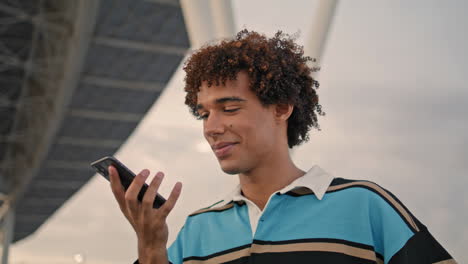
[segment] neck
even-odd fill
[[[239,174],[240,185],[244,196],[253,202],[262,210],[263,210],[271,194],[279,190],[288,185],[296,179],[304,175],[305,172],[296,167],[292,161],[287,150],[285,151],[283,156],[277,155],[261,163],[262,164],[247,172]]]

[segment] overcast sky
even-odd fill
[[[390,1],[354,0],[339,3],[322,62],[322,70],[318,77],[321,84],[319,91],[320,100],[326,115],[319,120],[322,131],[311,131],[310,142],[292,151],[294,159],[304,171],[316,164],[336,177],[373,180],[396,195],[460,263],[468,262],[465,252],[468,241],[468,231],[465,227],[468,213],[468,196],[464,190],[468,183],[468,124],[467,120],[468,92],[466,88],[468,62],[467,57],[468,37],[466,33],[468,3],[462,0],[440,1],[436,0]],[[170,237],[172,241],[189,213],[213,203],[237,184],[237,176],[224,175],[202,136],[201,123],[193,119],[183,103],[183,74],[179,71],[175,75],[163,94],[116,156],[136,172],[145,167],[154,172],[161,170],[167,175],[161,191],[166,198],[176,180],[184,183],[181,199],[169,218]],[[136,239],[131,227],[125,220],[114,201],[107,182],[99,176],[95,177],[73,197],[33,235],[11,247],[11,263],[39,263],[56,264],[77,263],[73,257],[80,253],[88,263],[129,263],[136,258]],[[314,1],[257,1],[234,1],[236,25],[272,35],[278,28],[290,33],[300,32],[299,44],[308,39]]]

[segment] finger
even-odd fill
[[[157,192],[164,177],[164,175],[162,172],[158,172],[154,177],[151,182],[144,196],[142,201],[143,203],[143,212],[146,213],[153,210],[153,203],[155,198],[157,194]]]
[[[160,207],[158,211],[161,211],[161,213],[164,218],[167,217],[174,207],[181,193],[182,188],[182,184],[181,182],[177,182],[173,188],[169,197],[165,203]]]
[[[125,189],[121,182],[117,169],[111,165],[108,168],[109,177],[112,191],[118,203],[120,209],[125,217],[129,222],[136,231],[136,229],[134,223],[129,215],[125,199]]]
[[[124,188],[121,183],[119,177],[118,172],[113,166],[109,166],[108,169],[109,176],[110,180],[111,189],[121,209],[125,208],[125,192]]]
[[[149,174],[149,170],[145,169],[144,169],[137,175],[136,176],[131,183],[125,194],[125,199],[127,207],[132,213],[135,217],[137,215],[139,207],[139,202],[137,198],[139,193]]]

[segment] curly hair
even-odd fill
[[[204,46],[193,54],[185,63],[183,68],[186,73],[185,80],[185,104],[189,106],[191,112],[195,117],[200,118],[196,108],[197,102],[197,94],[200,90],[201,82],[207,82],[208,86],[224,84],[228,80],[235,80],[238,73],[243,70],[249,75],[250,88],[257,96],[264,106],[274,104],[293,104],[294,108],[287,125],[287,136],[289,149],[309,140],[308,133],[311,127],[321,130],[317,121],[317,114],[325,115],[318,101],[318,96],[315,89],[319,87],[319,83],[311,76],[312,72],[318,71],[319,67],[309,67],[306,62],[310,61],[315,62],[312,58],[304,55],[303,48],[295,43],[292,37],[279,30],[271,39],[257,32],[243,29],[232,40],[224,40],[217,44]]]

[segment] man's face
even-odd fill
[[[231,81],[226,81],[226,85],[213,85],[209,88],[206,82],[202,83],[198,97],[197,105],[198,111],[203,120],[204,135],[206,139],[211,146],[224,172],[231,174],[245,173],[259,166],[265,165],[265,162],[272,153],[278,133],[278,127],[274,118],[274,106],[263,107],[261,103],[256,95],[250,90],[248,76],[244,71],[237,74],[237,80]]]

